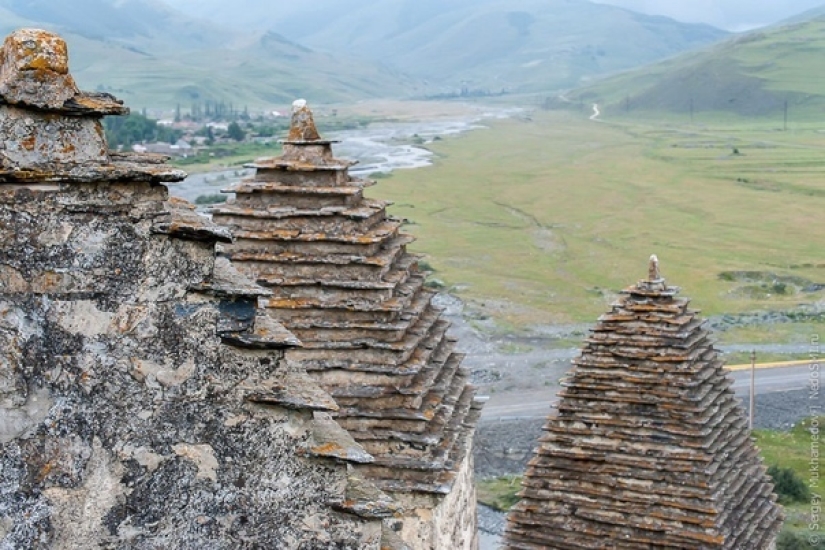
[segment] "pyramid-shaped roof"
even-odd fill
[[[223,247],[223,253],[239,270],[269,288],[273,296],[260,300],[265,309],[299,338],[303,346],[288,353],[288,359],[304,367],[335,399],[340,408],[336,419],[375,460],[358,468],[359,473],[389,493],[439,498],[449,493],[468,455],[470,441],[480,410],[467,370],[461,366],[462,355],[454,351],[455,341],[446,334],[449,323],[441,318],[441,310],[432,303],[434,293],[425,287],[425,276],[417,267],[418,258],[405,249],[414,238],[402,231],[402,222],[386,214],[387,202],[364,198],[364,189],[374,183],[348,174],[352,162],[333,157],[332,142],[321,138],[307,104],[299,100],[294,106],[291,128],[281,156],[255,161],[255,174],[227,190],[236,196],[213,210],[213,220],[230,228],[236,241]]]
[[[686,298],[678,297],[678,288],[667,285],[659,275],[657,258],[652,256],[648,278],[623,291],[621,297],[597,323],[564,382],[557,413],[550,416],[522,483],[521,500],[510,512],[505,541],[508,549],[558,548],[566,550],[592,548],[641,549],[768,549],[775,539],[784,519],[748,428],[747,420],[702,320]]]

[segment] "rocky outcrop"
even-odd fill
[[[65,44],[57,35],[28,29],[9,36],[0,57],[0,267],[0,549],[177,548],[379,549],[383,535],[381,519],[394,514],[396,505],[376,487],[360,479],[347,464],[373,462],[373,457],[330,418],[341,408],[298,364],[285,364],[284,352],[301,344],[295,336],[257,308],[258,299],[274,299],[273,294],[237,273],[227,260],[215,260],[214,243],[230,241],[228,232],[196,214],[187,203],[169,200],[164,184],[185,177],[156,157],[108,153],[100,118],[127,111],[113,96],[79,93],[69,75]]]
[[[415,548],[475,548],[475,499],[469,449],[480,409],[453,340],[447,334],[448,325],[431,301],[433,293],[424,287],[425,277],[417,268],[417,258],[405,250],[413,238],[401,231],[400,222],[387,216],[385,202],[364,197],[364,189],[372,183],[348,175],[349,162],[333,158],[332,142],[321,139],[309,109],[300,100],[295,106],[290,132],[281,157],[257,160],[255,175],[229,189],[236,197],[213,211],[213,220],[231,229],[236,241],[221,248],[239,271],[272,290],[272,296],[260,299],[268,314],[298,336],[304,345],[288,352],[288,360],[306,369],[341,407],[336,419],[375,460],[357,468],[358,473],[392,495],[407,512],[399,532],[402,539]]]
[[[752,440],[744,411],[739,404],[701,318],[659,275],[658,263],[653,256],[648,278],[625,290],[620,300],[599,321],[565,381],[557,413],[548,419],[544,434],[523,480],[519,503],[511,510],[506,535],[506,548],[532,550],[540,548],[685,549],[767,550],[772,547],[784,517],[774,498],[771,483]]]

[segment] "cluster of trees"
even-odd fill
[[[156,120],[151,119],[141,113],[132,113],[127,116],[112,116],[104,118],[104,126],[109,146],[114,148],[119,146],[128,147],[136,143],[145,142],[161,142],[174,143],[182,137],[183,131],[164,126],[158,125]]]
[[[197,122],[206,121],[245,120],[251,119],[246,105],[241,111],[231,103],[220,102],[207,100],[202,104],[198,102],[192,104],[189,113],[183,114],[179,103],[176,108],[175,118],[176,122],[185,119]]]
[[[238,142],[243,141],[246,137],[247,131],[243,129],[239,123],[233,120],[228,126],[226,133],[226,136],[231,139]],[[208,146],[214,144],[216,136],[213,128],[209,125],[205,125],[194,134],[199,136],[207,138],[205,142]]]
[[[164,142],[173,144],[183,137],[183,131],[166,126],[159,125],[157,121],[139,113],[132,113],[127,116],[116,116],[106,117],[103,122],[109,146],[114,148],[122,146],[127,148],[136,143],[149,142]],[[239,142],[244,140],[247,133],[238,122],[234,121],[228,125],[226,136],[231,139]],[[214,143],[215,137],[212,127],[205,126],[195,134],[207,137],[206,143],[210,145]]]

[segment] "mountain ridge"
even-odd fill
[[[367,3],[351,0],[317,0],[310,8],[295,4],[264,10],[253,0],[240,0],[231,8],[216,0],[168,0],[181,9],[220,19],[230,24],[272,29],[315,50],[341,52],[381,63],[429,82],[431,90],[458,89],[466,88],[493,91],[532,92],[576,86],[584,80],[664,58],[724,38],[728,32],[705,25],[679,23],[666,17],[641,15],[618,7],[576,0],[455,0],[446,3],[440,0],[377,0]]]
[[[55,3],[48,0],[0,0],[0,31],[7,34],[19,27],[35,27],[57,32],[67,40],[73,73],[81,87],[112,92],[134,108],[153,107],[170,108],[180,104],[186,109],[191,103],[215,101],[258,107],[288,104],[297,97],[304,97],[315,103],[345,102],[372,97],[404,97],[414,92],[418,82],[376,63],[318,52],[271,32],[240,33],[206,20],[192,18],[157,0],[75,0],[71,3]]]
[[[705,50],[686,54],[642,69],[632,70],[572,91],[569,96],[600,104],[601,111],[609,116],[637,110],[682,114],[707,111],[726,112],[742,116],[769,116],[783,112],[787,106],[797,113],[818,113],[825,105],[825,84],[816,76],[825,72],[825,59],[821,54],[825,49],[825,17],[821,16],[795,23],[777,25],[739,35]]]

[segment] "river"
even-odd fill
[[[495,118],[507,118],[523,110],[512,108],[485,112],[472,116],[410,122],[386,122],[374,123],[359,129],[331,133],[323,137],[341,142],[333,145],[336,158],[355,160],[359,163],[349,170],[353,175],[364,176],[375,173],[389,173],[397,169],[413,169],[431,165],[433,153],[426,146],[436,140],[474,130],[485,129],[484,120]],[[234,168],[225,170],[190,175],[184,182],[170,185],[170,194],[192,201],[201,195],[218,193],[243,177],[252,174],[250,169]]]

